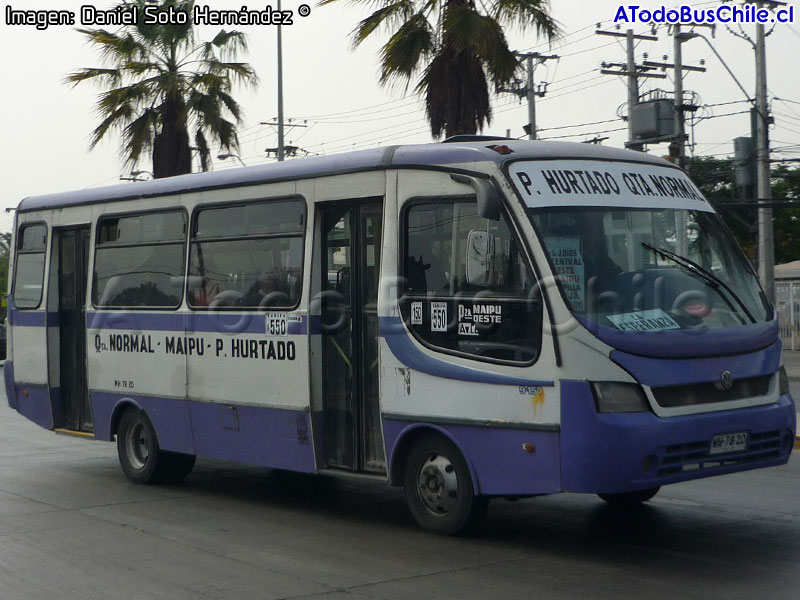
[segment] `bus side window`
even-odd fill
[[[163,308],[177,309],[180,305],[184,278],[186,215],[182,210],[171,210],[129,215],[100,217],[97,228],[95,260],[93,278],[93,304],[99,307]]]
[[[305,225],[305,202],[293,199],[221,207],[217,206],[198,209],[194,221],[189,264],[189,285],[187,289],[187,303],[194,308],[292,308],[299,302],[301,289]]]
[[[22,309],[35,309],[40,305],[42,296],[46,243],[47,245],[47,226],[43,224],[22,225],[19,230],[17,241],[17,255],[13,291],[14,307]]]
[[[541,304],[533,278],[522,256],[519,245],[504,214],[497,222],[479,216],[476,202],[459,199],[415,202],[405,212],[404,290],[400,302],[402,314],[408,327],[417,338],[433,349],[495,361],[528,364],[537,358],[541,341]],[[481,241],[480,248],[470,246]]]

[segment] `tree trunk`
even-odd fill
[[[178,96],[172,96],[167,98],[162,106],[161,131],[154,137],[153,156],[153,178],[160,178],[183,174],[191,173],[192,167],[192,159],[188,133],[186,125],[186,110],[182,99]]]

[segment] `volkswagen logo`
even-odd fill
[[[719,384],[721,389],[730,389],[733,384],[733,380],[732,373],[727,370],[722,372],[720,377]]]

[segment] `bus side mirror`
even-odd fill
[[[468,235],[467,242],[466,271],[466,280],[469,285],[484,287],[488,286],[493,280],[494,250],[494,234],[489,232],[478,230],[471,230]]]
[[[480,217],[499,222],[501,214],[501,202],[497,191],[495,187],[489,180],[460,174],[451,173],[451,179],[456,182],[468,185],[473,189],[476,195],[478,211]]]

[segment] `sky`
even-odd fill
[[[0,6],[0,54],[4,59],[0,99],[0,208],[14,207],[26,196],[123,183],[119,178],[129,176],[132,168],[119,157],[119,138],[112,135],[90,152],[89,137],[99,120],[93,109],[99,89],[88,82],[75,87],[64,84],[64,76],[80,67],[101,66],[100,58],[73,26],[50,26],[46,30],[6,24],[6,8],[79,10],[85,0],[13,0]],[[414,93],[414,85],[383,87],[378,83],[380,46],[389,36],[381,31],[354,51],[350,34],[372,3],[341,2],[322,7],[311,1],[308,17],[298,17],[299,0],[284,0],[283,8],[295,10],[294,24],[283,27],[284,117],[299,126],[287,127],[286,141],[312,154],[328,154],[385,145],[434,142],[425,118],[423,99]],[[547,83],[547,94],[536,102],[539,137],[580,142],[602,135],[606,146],[622,147],[627,137],[626,125],[617,114],[628,98],[625,77],[600,74],[601,62],[625,62],[624,40],[595,34],[598,22],[603,30],[615,31],[614,17],[621,3],[607,0],[550,0],[551,12],[561,25],[562,37],[551,45],[531,31],[505,30],[511,49],[559,55],[535,68],[535,84]],[[686,73],[683,88],[697,92],[700,108],[695,114],[690,154],[726,156],[733,153],[732,138],[749,134],[748,102],[740,89],[703,39],[695,38],[683,44],[683,64],[707,66],[706,73]],[[241,161],[249,165],[273,161],[263,150],[277,145],[277,131],[266,123],[277,118],[277,37],[274,25],[238,27],[248,35],[249,51],[243,58],[253,66],[261,80],[257,89],[235,89],[235,96],[244,109],[244,121],[239,128]],[[776,24],[767,39],[767,81],[775,123],[770,132],[773,158],[800,158],[800,80],[797,63],[800,47],[800,6],[796,6],[794,24]],[[751,97],[755,90],[755,54],[745,35],[755,39],[755,25],[728,28],[696,29],[706,36]],[[522,126],[528,122],[527,105],[512,94],[492,96],[493,120],[482,133],[524,137]],[[636,60],[673,61],[673,43],[666,25],[659,25],[656,34],[659,40],[637,42]],[[197,0],[213,9],[236,8],[264,9],[266,1]],[[671,70],[665,79],[643,79],[640,91],[674,88]],[[679,0],[633,2],[643,8],[674,7]],[[214,170],[240,166],[237,158],[214,159]],[[199,27],[196,38],[210,41],[220,27]],[[13,213],[0,211],[0,231],[10,230]],[[620,32],[631,26],[638,33],[650,33],[650,25],[621,23]],[[714,8],[721,3],[696,0],[692,8]],[[650,153],[666,155],[667,144],[649,146]],[[96,0],[95,7],[108,10],[115,1]],[[151,171],[149,161],[136,168]]]

